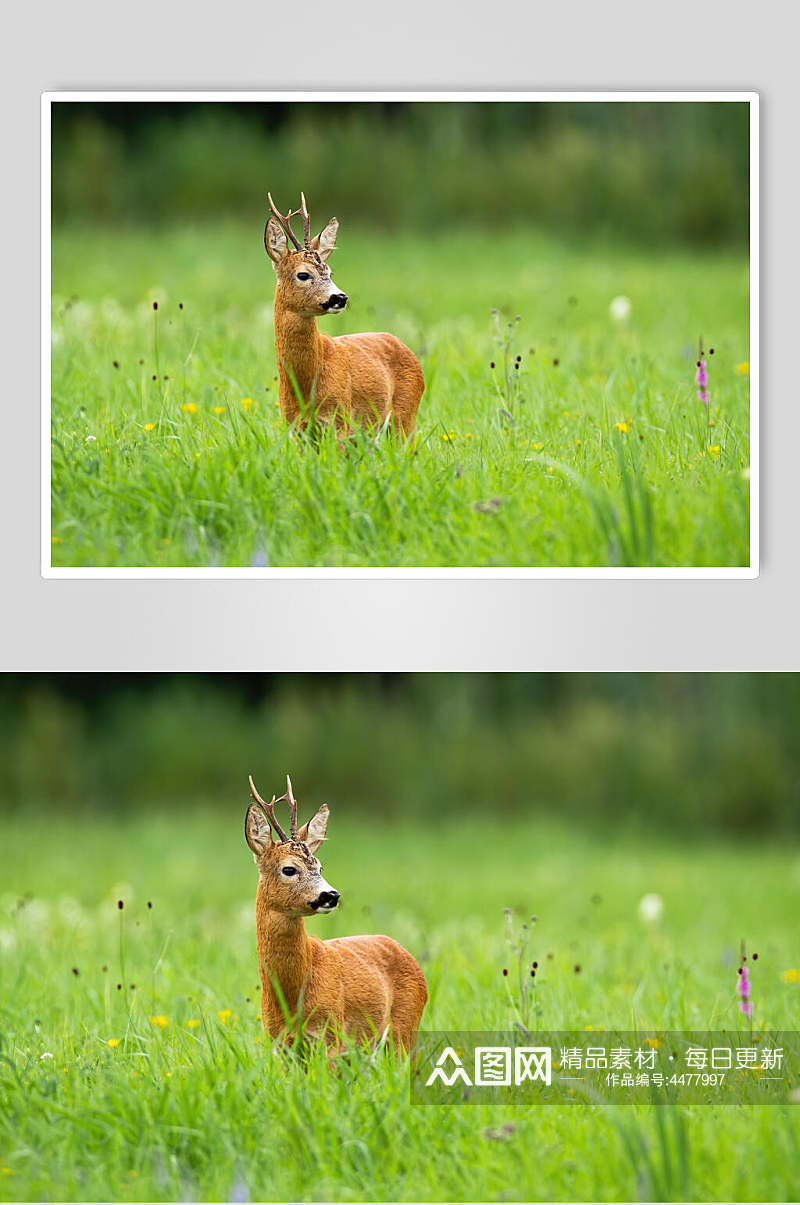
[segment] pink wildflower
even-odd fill
[[[752,1018],[752,1003],[750,1000],[750,984],[748,968],[743,965],[738,971],[737,991],[740,997],[740,1001],[739,1008],[748,1018]]]
[[[698,386],[698,398],[707,408],[709,403],[708,380],[708,372],[702,340],[702,338],[699,343],[699,358],[696,365],[697,367],[696,382]],[[714,354],[714,350],[712,347],[709,352],[709,356]]]

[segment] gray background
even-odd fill
[[[284,4],[240,3],[202,6],[142,0],[123,9],[88,2],[17,9],[7,35],[1,116],[4,152],[2,322],[3,340],[2,507],[4,576],[0,622],[0,670],[334,669],[783,670],[800,668],[797,628],[798,366],[797,310],[798,212],[796,35],[786,4],[619,3],[508,5],[356,2]],[[50,89],[134,89],[179,89],[499,89],[757,89],[761,97],[761,577],[752,581],[466,580],[41,580],[39,573],[39,144],[40,92]]]

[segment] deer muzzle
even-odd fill
[[[328,888],[320,893],[316,900],[312,901],[311,908],[316,912],[329,912],[333,910],[337,907],[340,897],[340,893],[334,889]]]
[[[334,292],[330,296],[323,304],[323,309],[327,312],[339,312],[345,308],[348,298],[346,294],[338,292]]]

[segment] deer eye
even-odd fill
[[[297,274],[297,279],[301,281],[307,281],[311,279],[311,274],[305,272],[301,272]]]
[[[296,867],[291,866],[287,866],[282,868],[282,874],[288,877],[291,877],[299,873]]]

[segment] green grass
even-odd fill
[[[420,1107],[410,1105],[407,1066],[387,1058],[370,1065],[359,1057],[334,1075],[320,1058],[306,1070],[271,1057],[259,1018],[253,908],[256,874],[241,834],[242,809],[230,805],[211,811],[72,817],[31,810],[0,822],[4,869],[0,908],[0,1197],[11,1200],[568,1200],[796,1200],[800,1186],[800,1109],[789,1107]],[[736,968],[741,937],[760,955],[752,970],[755,1025],[800,1029],[800,986],[782,981],[781,972],[800,965],[797,914],[800,867],[795,849],[635,840],[619,832],[592,837],[581,826],[507,823],[488,813],[486,818],[408,828],[332,820],[324,872],[343,895],[342,912],[309,924],[321,937],[363,931],[388,932],[420,958],[431,988],[425,1028],[503,1028],[515,1016],[513,961],[505,939],[504,907],[538,915],[529,950],[539,960],[535,1020],[543,1027],[719,1027],[737,1025]],[[664,897],[664,918],[653,928],[640,922],[636,904],[651,890]]]
[[[316,452],[289,437],[278,410],[271,312],[274,278],[261,244],[261,231],[231,225],[161,230],[56,229],[52,246],[52,557],[54,566],[467,566],[741,566],[749,564],[749,378],[735,368],[749,360],[748,259],[736,252],[645,251],[561,244],[524,230],[502,237],[477,231],[430,240],[368,236],[345,225],[333,264],[335,281],[352,297],[348,312],[321,324],[330,333],[387,328],[411,345],[422,361],[427,381],[414,448],[358,437],[344,456],[330,439]],[[710,414],[695,397],[694,365],[699,334],[710,346]],[[629,322],[614,322],[608,303],[619,294],[633,302]]]

